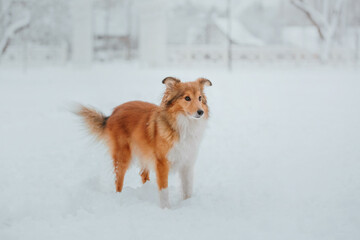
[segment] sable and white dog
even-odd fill
[[[100,139],[104,140],[109,147],[113,160],[114,170],[116,177],[116,190],[121,193],[125,174],[133,158],[138,158],[141,169],[140,173],[143,184],[149,179],[149,170],[155,170],[160,196],[160,207],[169,207],[168,184],[169,169],[178,170],[181,180],[184,199],[191,197],[193,186],[193,177],[194,165],[200,144],[209,114],[206,97],[204,93],[204,86],[212,86],[211,82],[203,77],[191,82],[181,82],[178,78],[168,77],[161,81],[167,86],[160,106],[142,101],[133,101],[125,103],[115,108],[111,116],[107,117],[93,109],[82,106],[76,114],[82,116],[90,131]]]

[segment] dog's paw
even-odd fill
[[[164,209],[165,208],[170,208],[169,197],[168,189],[163,189],[159,192],[160,200],[160,207]]]

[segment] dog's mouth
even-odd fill
[[[200,115],[196,113],[194,114],[192,114],[188,113],[188,116],[193,119],[200,119],[205,115]]]

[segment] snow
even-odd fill
[[[251,34],[243,25],[243,24],[235,19],[231,19],[231,29],[230,33],[232,41],[233,41],[239,44],[258,46],[262,46],[266,44],[260,39]],[[227,25],[227,20],[228,19],[219,17],[214,19],[215,24],[217,25],[222,32],[228,36],[229,35]]]
[[[30,69],[25,74],[13,69],[0,69],[0,214],[0,239],[218,239],[358,239],[360,232],[360,147],[359,69],[328,67],[294,68],[253,67],[241,68],[232,73],[214,69],[210,70],[140,69],[135,66],[119,65],[96,65],[92,69],[52,68]],[[150,181],[142,186],[138,168],[131,168],[125,178],[124,192],[115,193],[110,156],[103,145],[94,141],[84,130],[79,119],[70,112],[76,102],[92,105],[108,115],[117,104],[136,99],[159,103],[164,86],[160,81],[167,76],[174,76],[187,81],[201,76],[212,80],[213,86],[206,89],[211,114],[195,167],[193,197],[182,202],[180,182],[177,176],[170,176],[169,189],[171,209],[161,209],[154,174],[150,174]]]
[[[319,47],[320,42],[319,42],[317,29],[313,26],[305,26],[307,27],[299,26],[291,26],[287,27],[282,28],[282,39],[283,43],[292,46],[301,47],[299,48],[305,49],[316,52],[319,49],[320,45]]]

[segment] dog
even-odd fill
[[[125,174],[133,159],[137,159],[141,169],[140,174],[143,183],[149,180],[149,170],[155,170],[160,199],[160,207],[169,209],[168,177],[170,169],[178,172],[181,180],[183,199],[191,198],[193,188],[194,165],[198,152],[199,147],[209,116],[209,110],[204,92],[204,86],[213,86],[210,80],[203,78],[190,82],[182,82],[178,79],[173,77],[166,77],[162,82],[166,87],[160,106],[151,103],[140,101],[133,101],[127,102],[115,108],[112,114],[108,117],[92,108],[81,106],[76,113],[81,116],[91,133],[101,140],[105,141],[109,148],[113,160],[116,189],[117,193],[122,191]]]

